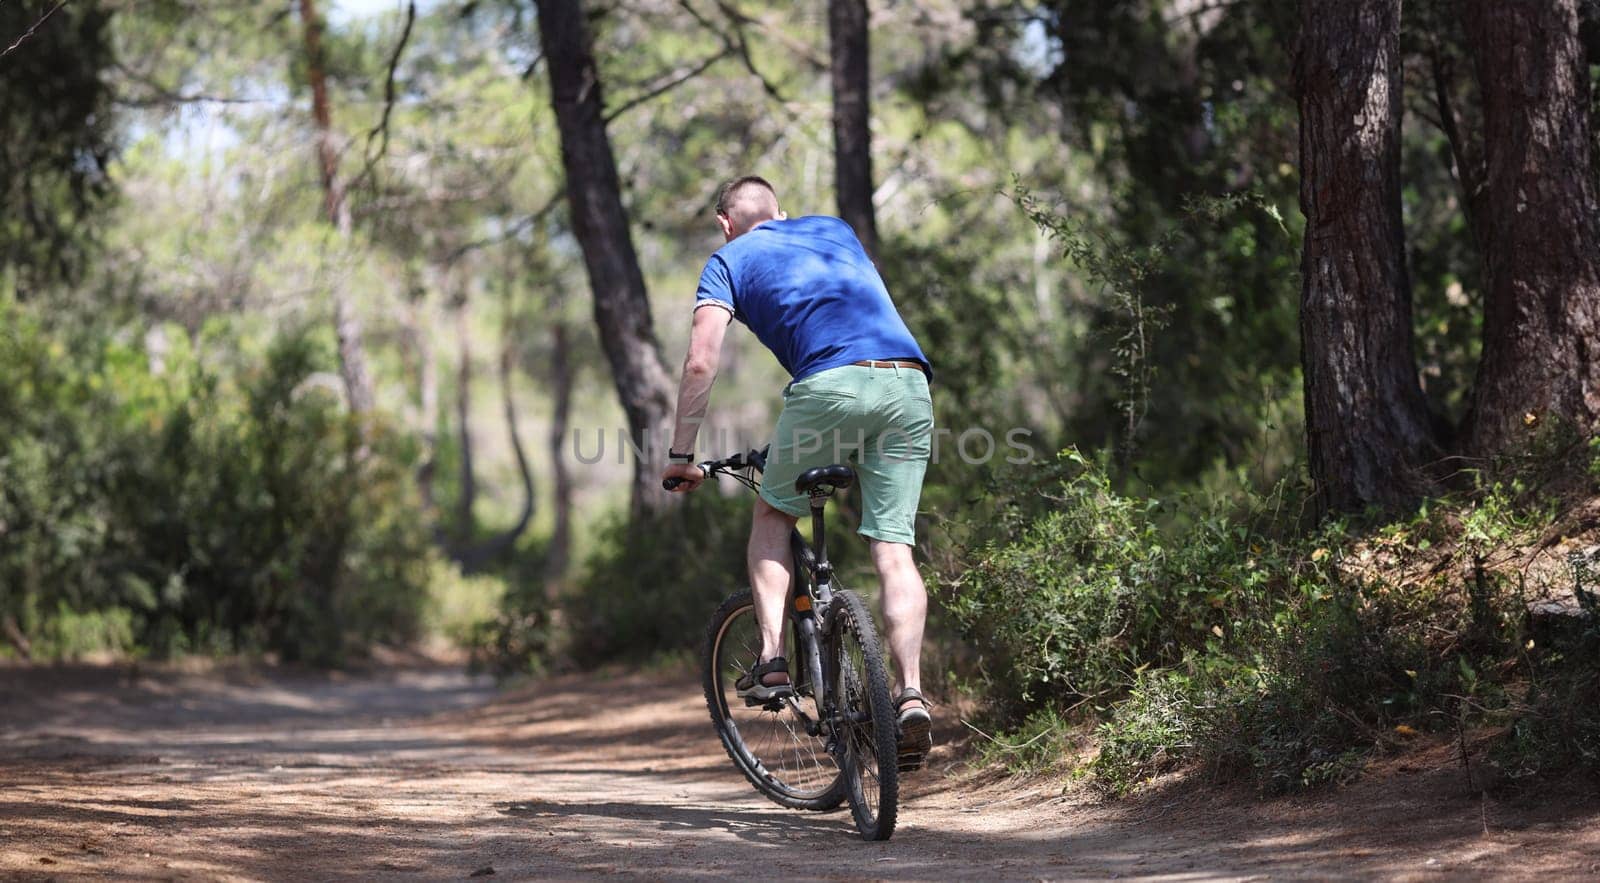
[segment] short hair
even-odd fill
[[[734,179],[724,184],[719,191],[716,204],[716,213],[725,217],[731,217],[730,212],[735,203],[739,201],[739,197],[748,187],[757,186],[763,188],[772,195],[774,203],[776,203],[776,193],[774,187],[765,179],[756,175],[746,175]]]

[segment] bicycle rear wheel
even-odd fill
[[[737,593],[726,599],[710,620],[702,662],[706,702],[715,728],[730,758],[757,790],[781,806],[822,812],[838,807],[845,798],[842,775],[819,737],[811,734],[820,718],[814,697],[806,694],[750,707],[736,695],[735,681],[757,662],[761,641],[750,590]],[[798,646],[790,646],[791,678],[797,683],[807,680],[796,669],[801,657]],[[791,644],[799,643],[792,634]]]
[[[832,623],[828,639],[833,691],[832,702],[838,704],[839,738],[846,788],[858,830],[865,840],[888,840],[893,833],[897,818],[898,776],[896,720],[891,698],[886,666],[874,624],[863,600],[852,591],[840,590],[833,599]]]

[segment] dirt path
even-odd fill
[[[125,675],[106,669],[36,672],[0,668],[0,879],[44,879],[115,874],[151,878],[297,879],[469,877],[577,877],[620,874],[653,879],[778,877],[971,879],[1238,878],[1593,878],[1600,873],[1600,807],[1574,808],[1570,799],[1540,809],[1487,802],[1467,792],[1448,752],[1413,758],[1351,789],[1295,800],[1261,802],[1249,794],[1180,789],[1112,807],[1058,796],[1055,788],[974,783],[955,772],[925,773],[912,783],[899,831],[887,845],[859,842],[846,814],[800,814],[769,805],[734,773],[711,734],[695,687],[684,676],[630,676],[624,682],[639,701],[609,712],[597,699],[595,679],[563,677],[505,694],[450,670],[409,671],[353,678],[163,673],[128,683]],[[948,747],[939,749],[935,767],[950,767]]]

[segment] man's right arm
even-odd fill
[[[720,351],[730,319],[730,313],[718,305],[703,305],[695,310],[689,346],[682,369],[673,438],[670,450],[682,453],[692,453],[700,425],[704,420],[720,361]],[[691,464],[671,463],[662,476],[668,478],[676,477],[686,479],[685,490],[693,490],[703,477]]]

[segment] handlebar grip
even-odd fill
[[[680,486],[686,482],[686,479],[678,478],[663,478],[662,485],[663,489],[667,491],[674,491]],[[713,471],[704,463],[696,465],[701,472],[703,477],[709,478]]]

